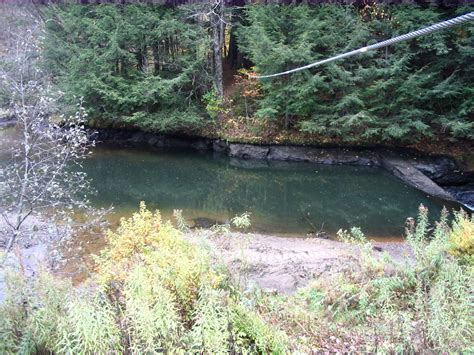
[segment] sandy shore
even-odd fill
[[[233,278],[245,288],[255,285],[265,290],[286,293],[291,293],[315,279],[322,278],[357,267],[360,254],[359,248],[353,245],[332,240],[314,238],[306,239],[300,237],[288,238],[250,233],[246,234],[240,233],[213,234],[206,230],[201,230],[186,235],[192,240],[204,240],[209,243],[215,255],[216,262],[221,262],[228,267]],[[385,251],[396,261],[403,261],[409,254],[409,248],[407,244],[402,242],[375,242],[374,256],[382,256]]]

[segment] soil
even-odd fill
[[[265,291],[289,294],[309,284],[311,280],[328,277],[346,270],[357,268],[360,252],[357,246],[332,240],[315,238],[305,239],[300,237],[288,238],[249,233],[249,234],[231,232],[223,234],[216,234],[206,230],[199,230],[187,235],[189,239],[197,241],[203,238],[211,244],[211,250],[215,251],[216,262],[225,264],[229,269],[232,278],[245,289],[257,286]],[[391,256],[394,261],[401,262],[411,255],[407,244],[403,242],[374,242],[374,256],[382,257],[385,251]]]

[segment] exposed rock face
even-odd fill
[[[375,154],[368,151],[352,151],[347,149],[333,148],[320,148],[306,147],[284,146],[271,146],[267,159],[272,160],[301,161],[331,165],[335,164],[348,165],[362,165],[369,166],[380,165],[379,161],[379,157]]]
[[[261,146],[246,144],[230,144],[229,149],[229,156],[236,158],[247,159],[266,159],[269,152],[269,147],[265,146]]]
[[[453,171],[457,170],[457,166],[456,162],[452,159],[448,157],[444,156],[436,156],[434,157],[426,158],[426,157],[411,159],[415,167],[422,172],[427,176],[432,179],[436,179],[440,178]]]
[[[228,151],[229,147],[228,143],[226,141],[219,139],[213,141],[212,146],[213,151],[220,153],[223,153]]]
[[[111,129],[99,130],[96,138],[97,140],[115,144],[136,146],[141,145],[159,148],[187,148],[199,150],[212,150],[217,153],[224,153],[235,159],[230,160],[232,165],[247,168],[262,167],[267,166],[268,162],[287,161],[300,161],[320,164],[337,165],[378,166],[383,167],[408,184],[430,195],[450,201],[458,201],[470,209],[474,209],[474,172],[465,172],[459,171],[455,160],[447,156],[428,156],[413,152],[408,153],[390,150],[379,150],[336,148],[324,148],[299,146],[260,145],[233,143],[229,143],[221,139],[213,139],[194,137],[175,137],[158,134]]]
[[[464,185],[455,187],[449,186],[445,187],[446,191],[448,191],[455,199],[461,203],[466,207],[472,212],[474,212],[474,183]]]
[[[474,183],[474,171],[460,171],[457,170],[446,173],[446,174],[434,179],[437,183],[443,186],[462,186],[470,183]]]
[[[364,165],[369,166],[380,165],[380,157],[376,154],[366,151],[353,151],[348,149],[332,148],[320,148],[292,146],[261,146],[246,144],[231,143],[229,146],[229,156],[244,159],[262,159],[286,161],[300,161],[331,165],[337,164],[346,165]]]
[[[383,167],[392,172],[396,176],[412,186],[430,195],[435,196],[450,201],[455,201],[455,198],[450,193],[446,191],[438,185],[409,161],[398,158],[387,158],[383,160]]]

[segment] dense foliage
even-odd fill
[[[204,128],[208,133],[221,112],[236,115],[243,110],[248,120],[258,117],[266,122],[278,122],[281,130],[293,127],[303,133],[350,142],[370,142],[391,141],[408,143],[439,136],[474,139],[473,90],[474,71],[470,63],[474,60],[473,25],[469,23],[382,49],[288,76],[262,81],[262,89],[248,83],[242,92],[257,93],[238,98],[225,108],[212,87],[213,67],[213,46],[206,12],[195,13],[189,8],[175,9],[157,6],[119,6],[102,5],[56,7],[48,9],[47,33],[44,45],[45,63],[64,92],[66,102],[74,102],[73,96],[83,96],[94,125],[134,126],[148,131],[183,132]],[[239,11],[227,33],[232,40],[223,40],[221,45],[229,48],[221,59],[228,62],[224,78],[232,75],[230,52],[244,54],[260,73],[274,73],[316,61],[420,28],[471,10],[467,7],[458,9],[424,8],[412,6],[387,7],[381,6],[251,6]],[[238,83],[230,83],[238,88],[230,92],[242,93]]]
[[[474,138],[474,123],[472,115],[474,100],[472,83],[474,78],[472,64],[474,54],[473,37],[474,26],[470,23],[460,28],[453,28],[383,49],[329,64],[321,67],[279,78],[263,80],[264,98],[259,101],[260,107],[256,115],[268,119],[284,119],[286,126],[295,125],[304,131],[322,135],[340,137],[347,141],[374,140],[406,140],[410,141],[443,133],[456,137]],[[316,61],[417,29],[453,16],[456,14],[433,8],[403,7],[368,7],[361,9],[344,6],[295,7],[281,6],[256,6],[247,8],[248,24],[241,27],[239,33],[240,47],[255,64],[260,73],[275,73]],[[458,9],[459,14],[469,9]]]
[[[83,97],[92,119],[97,120],[96,124],[132,125],[150,131],[173,131],[199,127],[203,124],[206,117],[200,99],[209,89],[209,74],[207,68],[208,43],[209,38],[204,28],[184,19],[184,15],[178,10],[157,6],[116,6],[112,5],[84,6],[51,7],[45,12],[49,19],[46,23],[47,34],[44,45],[45,65],[56,79],[60,88],[64,91],[67,104],[78,100],[73,97]]]
[[[180,232],[169,223],[162,221],[159,212],[152,213],[142,204],[139,212],[128,220],[124,219],[116,232],[109,232],[107,236],[108,245],[97,259],[97,273],[90,284],[75,289],[66,281],[58,280],[44,272],[32,281],[20,273],[13,274],[7,283],[8,298],[0,307],[0,352],[26,354],[48,352],[62,354],[155,353],[191,353],[224,354],[231,350],[240,353],[284,353],[287,346],[287,339],[285,335],[262,320],[261,316],[245,304],[230,282],[225,269],[211,262],[211,257],[206,248],[187,241]]]

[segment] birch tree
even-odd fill
[[[10,150],[8,162],[0,168],[0,213],[3,224],[0,240],[5,252],[1,262],[3,265],[8,254],[15,245],[22,245],[27,239],[29,244],[56,242],[69,235],[74,210],[91,210],[87,196],[89,186],[86,174],[81,171],[81,163],[88,154],[93,141],[84,127],[84,109],[79,99],[77,114],[67,117],[57,114],[55,102],[61,94],[51,90],[47,78],[40,69],[38,63],[41,53],[41,23],[32,18],[29,26],[21,31],[9,32],[11,43],[6,54],[1,57],[0,74],[1,85],[8,92],[10,112],[17,122],[16,127],[19,139]],[[23,227],[33,218],[60,226],[62,233],[38,233],[28,234]],[[21,16],[32,16],[22,12]]]

